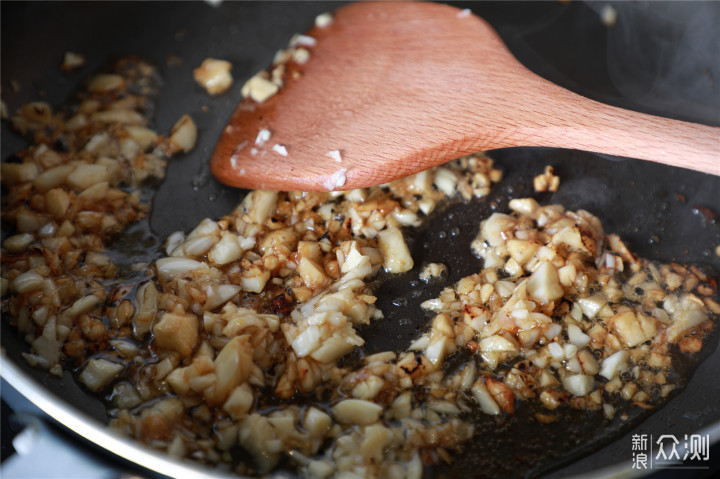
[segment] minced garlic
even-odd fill
[[[162,177],[167,156],[193,148],[197,131],[190,117],[182,116],[167,139],[147,128],[140,101],[131,101],[134,82],[153,78],[149,66],[125,63],[115,72],[91,80],[89,96],[68,120],[44,103],[27,104],[12,118],[15,127],[34,136],[35,144],[22,153],[19,163],[2,163],[2,181],[7,190],[2,216],[18,230],[3,242],[2,309],[32,346],[26,361],[61,376],[63,364],[79,365],[77,378],[87,389],[111,399],[111,427],[175,457],[188,457],[207,464],[222,464],[240,474],[268,474],[283,461],[305,477],[421,477],[425,466],[451,460],[452,453],[473,437],[474,427],[468,419],[476,410],[501,417],[515,412],[521,400],[538,401],[547,411],[538,421],[556,421],[567,407],[602,410],[609,419],[623,400],[651,408],[676,387],[670,347],[696,353],[719,310],[712,281],[695,268],[646,262],[633,255],[617,236],[605,234],[598,218],[585,211],[570,212],[558,205],[541,206],[531,198],[512,199],[509,213],[496,213],[483,221],[473,247],[484,263],[477,273],[455,283],[422,305],[432,315],[428,327],[407,349],[367,355],[353,368],[340,362],[364,343],[360,327],[384,319],[370,285],[378,270],[403,274],[416,266],[405,236],[450,198],[466,200],[485,196],[502,174],[485,155],[471,155],[380,187],[327,193],[252,191],[226,216],[204,219],[191,231],[170,235],[161,259],[133,268],[143,273],[119,284],[110,238],[146,212],[137,190],[119,189],[121,183],[137,185],[150,176]],[[442,280],[448,272],[442,264],[427,264],[420,278]],[[329,180],[329,190],[343,186],[347,171],[342,167]],[[447,367],[461,348],[472,353],[460,367]],[[234,465],[232,452],[241,447],[253,460]],[[270,130],[260,130],[254,145],[262,149],[271,138]],[[265,89],[279,78],[260,74]],[[558,186],[550,169],[545,179]]]
[[[554,170],[552,166],[549,165],[545,167],[544,173],[535,177],[533,181],[533,184],[535,191],[540,192],[555,192],[559,188],[560,182],[560,177],[555,175],[554,174]]]
[[[214,95],[221,94],[229,90],[233,83],[233,78],[231,72],[232,66],[230,62],[224,60],[208,58],[203,61],[201,65],[193,70],[193,74],[195,81],[205,89],[209,94]]]

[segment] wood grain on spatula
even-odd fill
[[[362,3],[341,7],[328,27],[311,29],[307,34],[317,40],[305,65],[288,62],[284,86],[278,94],[259,104],[247,99],[238,105],[219,141],[211,159],[211,171],[221,183],[246,188],[317,191],[358,188],[381,184],[435,166],[469,153],[512,146],[542,146],[578,149],[648,160],[720,175],[720,128],[657,117],[613,107],[579,96],[533,74],[515,59],[492,28],[481,18],[447,5],[409,2]],[[259,130],[269,129],[272,138],[259,148],[255,143]],[[331,157],[330,152],[339,152],[340,160]]]

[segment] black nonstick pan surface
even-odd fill
[[[270,63],[275,51],[286,46],[291,36],[310,27],[316,15],[339,5],[331,2],[226,2],[216,6],[203,2],[1,2],[2,21],[2,97],[11,113],[26,102],[41,99],[57,107],[67,103],[84,78],[120,56],[134,53],[156,64],[165,83],[156,102],[155,129],[165,133],[182,114],[190,113],[199,127],[198,145],[188,154],[171,161],[166,178],[156,189],[149,218],[119,239],[117,248],[131,261],[158,258],[164,237],[177,230],[190,230],[203,218],[220,216],[235,207],[245,192],[222,186],[211,178],[207,162],[220,132],[236,104],[243,81]],[[399,277],[384,278],[378,301],[387,318],[363,330],[367,352],[406,347],[427,320],[418,305],[438,292],[442,285],[417,286],[418,267],[433,261],[447,264],[450,283],[478,270],[482,264],[468,249],[482,219],[495,211],[505,211],[510,198],[532,195],[544,203],[561,202],[567,209],[586,209],[601,219],[607,232],[617,232],[636,253],[655,260],[698,264],[720,271],[720,218],[720,177],[629,159],[612,158],[579,151],[533,148],[517,148],[490,152],[506,176],[486,200],[450,206],[409,239],[417,269]],[[468,2],[459,4],[491,22],[520,61],[541,76],[583,95],[613,105],[663,116],[720,126],[720,3],[678,2],[611,3],[618,15],[612,28],[600,21],[606,2]],[[660,410],[632,425],[604,424],[581,414],[548,431],[526,427],[521,412],[511,421],[470,444],[449,471],[430,471],[431,475],[500,477],[535,475],[558,477],[588,474],[631,474],[632,436],[709,434],[713,443],[720,441],[720,356],[717,333],[710,338],[705,358],[685,389]],[[26,365],[20,355],[28,346],[2,320],[3,376],[10,367],[47,397],[101,428],[106,416],[101,401],[79,388],[68,374],[60,381]],[[232,62],[235,85],[223,96],[211,97],[193,82],[192,70],[209,56]],[[532,177],[540,173],[550,164],[563,181],[556,194],[532,192]],[[2,122],[2,160],[28,143]],[[87,60],[85,67],[68,74],[58,69],[65,51],[81,52]],[[712,470],[676,470],[673,477],[701,477]],[[178,475],[156,466],[159,473]]]

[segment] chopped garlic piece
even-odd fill
[[[171,143],[145,127],[148,119],[136,114],[123,90],[110,78],[99,82],[97,96],[121,96],[110,114],[95,101],[83,102],[61,133],[71,135],[82,158],[53,151],[49,141],[19,154],[23,162],[3,166],[3,184],[9,191],[9,215],[19,233],[3,242],[2,296],[32,350],[23,357],[31,364],[62,375],[61,358],[85,365],[88,388],[112,387],[113,426],[177,457],[189,454],[209,464],[229,462],[235,447],[248,451],[259,474],[268,474],[281,460],[302,475],[322,477],[346,476],[421,477],[424,460],[449,460],[455,448],[474,436],[467,418],[474,408],[502,418],[535,398],[554,415],[538,414],[538,420],[551,421],[568,408],[601,409],[608,418],[616,412],[607,399],[633,401],[644,407],[653,391],[672,392],[672,359],[664,352],[669,341],[686,353],[699,349],[711,312],[720,309],[706,293],[713,288],[703,275],[677,265],[650,266],[635,257],[617,237],[605,236],[596,217],[528,199],[512,199],[509,214],[497,213],[483,223],[474,245],[483,267],[422,305],[435,313],[428,332],[411,340],[409,349],[358,356],[358,364],[337,362],[365,344],[357,329],[383,317],[372,291],[374,274],[383,267],[401,273],[412,268],[413,260],[400,228],[415,228],[448,197],[481,198],[502,175],[488,158],[476,154],[380,187],[331,193],[252,191],[232,212],[168,239],[166,258],[131,268],[141,276],[137,283],[106,290],[118,273],[104,239],[142,214],[136,198],[113,186],[142,180],[151,165],[161,171]],[[26,107],[14,117],[16,128],[33,133],[48,131],[60,121],[47,103]],[[280,90],[289,80],[285,63],[306,59],[310,50],[298,47],[279,52],[275,66],[258,76]],[[327,189],[344,187],[348,170],[340,169]],[[462,349],[465,363],[449,369],[446,359]],[[260,159],[269,136],[258,145],[240,142]],[[94,346],[108,343],[102,357],[87,357]],[[102,359],[100,374],[91,374],[90,361]],[[98,120],[115,122],[111,128],[103,127]],[[182,152],[180,137],[172,146]]]
[[[334,160],[335,162],[340,163],[342,162],[342,158],[341,153],[339,150],[333,150],[329,152],[325,155],[327,156]]]
[[[378,421],[383,411],[382,406],[368,401],[357,399],[346,399],[336,404],[332,409],[335,418],[340,422],[361,425],[365,425],[372,424]]]
[[[249,98],[258,103],[262,103],[273,96],[279,91],[279,87],[274,83],[266,78],[260,73],[259,73],[249,79],[243,86],[241,90],[241,93],[244,98]]]
[[[400,273],[408,271],[413,267],[414,263],[404,238],[401,230],[395,227],[391,227],[380,232],[378,236],[380,248],[384,256],[384,266],[387,271],[391,273]]]
[[[334,18],[332,14],[333,13],[325,12],[318,15],[315,19],[315,26],[319,28],[325,28],[332,24]]]
[[[288,152],[287,148],[283,145],[279,144],[275,144],[274,146],[273,144],[272,150],[282,156],[287,156]]]
[[[61,69],[68,71],[74,70],[81,67],[85,65],[85,57],[81,54],[68,51],[65,53]]]
[[[170,146],[172,153],[182,151],[186,153],[190,151],[195,146],[197,139],[197,128],[194,122],[190,116],[186,114],[181,117],[173,127],[169,139]]]
[[[189,356],[196,346],[199,338],[199,323],[197,317],[193,314],[189,313],[181,314],[166,312],[152,328],[155,341],[160,348],[164,348],[176,351],[183,357]]]
[[[616,9],[610,4],[605,4],[602,8],[600,15],[601,15],[601,19],[604,25],[608,27],[613,27],[616,23],[618,14]]]
[[[346,178],[347,168],[341,168],[328,177],[323,184],[323,187],[329,191],[333,191],[344,186],[346,182]]]
[[[447,268],[444,264],[438,263],[431,263],[426,265],[420,273],[419,278],[424,281],[427,282],[434,279],[441,278],[447,276]]]
[[[317,40],[311,36],[299,34],[295,34],[291,39],[289,43],[289,47],[305,46],[312,47],[317,44]]]
[[[194,79],[200,85],[211,95],[216,95],[224,93],[233,85],[233,79],[231,73],[232,66],[230,62],[223,60],[211,58],[206,58],[201,65],[193,70]]]
[[[124,368],[122,364],[109,361],[105,359],[90,359],[78,378],[88,389],[94,392],[98,392],[105,388],[115,377],[117,377]]]
[[[262,146],[271,138],[272,134],[270,130],[266,129],[261,129],[258,133],[258,134],[255,141],[255,145],[260,146]]]
[[[534,178],[533,184],[535,191],[540,192],[547,192],[545,191],[555,192],[559,188],[560,180],[559,176],[554,175],[554,171],[553,166],[546,166],[543,174],[539,175]]]

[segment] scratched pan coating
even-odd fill
[[[18,3],[2,2],[2,97],[11,112],[25,102],[41,98],[55,106],[66,105],[83,78],[119,56],[136,53],[157,65],[165,83],[155,105],[155,129],[165,133],[180,115],[189,112],[199,126],[199,142],[192,152],[171,162],[166,176],[155,195],[149,220],[135,226],[119,240],[117,247],[131,262],[158,256],[163,237],[177,230],[189,230],[205,217],[216,217],[232,209],[246,192],[222,186],[210,177],[207,161],[220,132],[235,105],[243,80],[268,65],[275,51],[285,46],[293,33],[305,31],[317,14],[332,9],[337,3],[239,2],[212,7],[206,3],[172,2]],[[618,23],[610,29],[600,21],[601,5],[579,3],[461,3],[489,21],[520,60],[533,71],[580,94],[621,107],[720,126],[720,41],[714,25],[720,22],[720,4],[695,4],[706,11],[699,14],[678,3],[661,4],[648,13],[640,4],[618,8]],[[712,213],[720,213],[720,178],[671,167],[568,150],[523,148],[492,151],[491,155],[506,174],[487,200],[451,205],[408,239],[417,265],[439,261],[449,266],[449,283],[478,270],[482,264],[468,250],[480,220],[495,211],[506,211],[509,198],[532,195],[544,203],[560,202],[569,209],[584,208],[601,218],[606,231],[620,234],[632,250],[647,258],[706,265],[720,271],[715,249],[720,243],[720,225]],[[450,469],[435,471],[434,475],[537,476],[560,477],[595,470],[630,459],[632,434],[683,436],[698,431],[712,431],[713,440],[720,440],[720,356],[717,333],[710,338],[709,358],[700,365],[686,389],[661,409],[635,425],[606,424],[582,411],[561,425],[527,427],[523,419],[532,410],[521,408],[515,418],[499,426],[481,417],[479,434]],[[385,279],[378,301],[387,318],[364,329],[366,352],[402,348],[428,323],[418,304],[436,295],[441,286],[417,286],[418,267],[406,275]],[[2,321],[2,345],[9,359],[47,391],[104,423],[105,414],[102,402],[80,389],[68,375],[60,381],[26,365],[20,355],[28,346]],[[210,98],[192,81],[192,69],[208,56],[231,60],[236,81],[229,94]],[[563,181],[557,193],[538,195],[531,191],[531,177],[552,164]],[[83,52],[87,59],[86,67],[67,75],[58,68],[65,51]],[[2,160],[26,145],[25,141],[2,124]],[[173,67],[166,60],[172,54],[183,60]],[[10,81],[22,87],[15,92]]]

